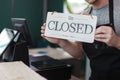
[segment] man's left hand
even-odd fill
[[[95,40],[98,41],[106,43],[108,46],[117,47],[115,48],[120,48],[120,37],[117,35],[116,34],[113,30],[112,27],[108,26],[100,26],[100,27],[96,29],[95,34]]]

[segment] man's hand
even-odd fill
[[[45,31],[46,24],[44,23],[41,27],[41,36],[50,42],[55,44],[59,44],[59,43],[61,39],[49,37],[47,37],[44,35]]]
[[[108,46],[117,47],[115,48],[120,48],[120,37],[117,35],[115,33],[111,27],[109,26],[102,26],[98,28],[97,28],[95,32],[95,40],[98,41],[106,43]]]
[[[83,57],[84,53],[84,51],[81,44],[80,43],[72,42],[69,41],[64,39],[54,38],[48,37],[44,35],[45,31],[46,24],[43,24],[41,27],[41,36],[47,40],[52,43],[57,44],[71,55],[76,58],[79,59],[81,59]]]

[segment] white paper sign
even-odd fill
[[[96,27],[97,19],[97,17],[92,15],[93,16],[87,15],[80,15],[74,14],[58,13],[48,12],[47,16],[46,25],[45,36],[59,38],[71,40],[83,42],[93,43],[94,41],[94,35]]]

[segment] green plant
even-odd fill
[[[65,3],[67,8],[69,12],[70,13],[74,13],[72,10],[72,9],[68,1],[66,0],[64,0],[64,4]]]

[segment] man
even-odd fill
[[[44,36],[45,27],[45,23],[41,28],[41,36],[42,36],[47,40],[52,43],[58,44],[58,45],[70,54],[76,58],[80,59],[82,58],[84,54],[86,54],[90,60],[91,72],[90,80],[120,80],[120,5],[119,7],[120,0],[113,0],[114,2],[114,8],[115,6],[113,13],[114,11],[114,26],[106,25],[104,25],[110,23],[109,12],[109,0],[85,0],[92,5],[92,7],[89,13],[93,15],[96,15],[98,18],[97,25],[100,26],[96,28],[95,35],[95,42],[92,44],[76,42],[69,42],[71,41],[61,39],[53,38],[48,37]],[[114,29],[115,27],[115,31]]]

